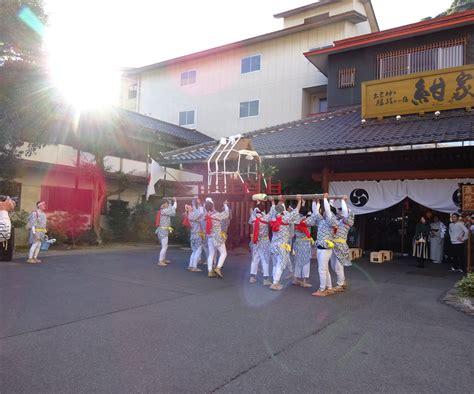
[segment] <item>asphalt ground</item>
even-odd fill
[[[149,248],[100,252],[89,251],[45,257],[40,265],[29,265],[18,259],[10,263],[0,263],[0,393],[151,392],[215,392],[394,393],[472,393],[474,389],[474,319],[442,303],[440,299],[459,277],[442,265],[418,270],[412,260],[398,260],[380,265],[361,261],[346,271],[350,287],[346,292],[323,298],[311,297],[318,284],[315,262],[311,262],[313,290],[288,285],[283,291],[274,292],[260,284],[248,284],[249,254],[230,254],[223,271],[225,279],[208,279],[205,274],[185,271],[189,250],[171,248],[167,256],[174,262],[166,268],[156,267],[157,251]]]

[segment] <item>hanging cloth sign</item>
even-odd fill
[[[437,211],[448,213],[457,212],[460,208],[459,183],[473,183],[474,179],[439,179],[427,180],[409,180],[405,181],[407,185],[407,196],[412,200],[422,205]]]
[[[407,196],[406,185],[403,181],[398,180],[396,181],[366,181],[354,182],[350,181],[334,182],[330,182],[329,187],[329,195],[348,195],[347,205],[356,215],[369,213],[379,211],[390,207],[400,202]]]
[[[424,206],[437,211],[449,213],[459,211],[460,203],[458,192],[458,183],[474,183],[474,179],[427,179],[425,180],[409,180],[403,181],[399,180],[389,181],[356,181],[330,182],[329,187],[329,194],[340,195],[346,195],[350,198],[347,203],[349,208],[357,215],[379,211],[390,207],[398,203],[407,197],[416,202]]]

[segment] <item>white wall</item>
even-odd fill
[[[370,32],[369,22],[360,23],[355,25],[349,22],[338,22],[228,51],[215,54],[192,61],[183,61],[167,67],[157,68],[143,73],[141,77],[138,108],[140,113],[175,124],[179,124],[179,112],[184,111],[196,110],[195,128],[202,132],[215,138],[243,133],[300,119],[308,115],[309,106],[303,92],[304,88],[323,86],[327,84],[327,78],[302,56],[304,52],[331,44],[336,40]],[[365,15],[364,6],[357,0],[345,0],[288,19],[285,23],[300,24],[305,17],[329,12],[334,15],[355,9]],[[239,102],[260,100],[260,116],[239,119]],[[240,74],[241,58],[261,54],[261,70],[253,73]],[[190,70],[197,70],[197,82],[191,85],[180,86],[181,73]]]

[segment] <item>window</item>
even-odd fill
[[[464,64],[466,42],[466,38],[452,40],[403,50],[382,53],[377,56],[378,78],[380,79],[410,74],[420,72],[460,66]]]
[[[181,86],[189,85],[191,84],[195,84],[196,82],[196,74],[197,74],[196,70],[190,70],[192,71],[187,71],[182,73],[181,76]]]
[[[259,115],[259,100],[252,100],[254,101],[241,102],[240,105],[240,110],[239,115],[240,113],[240,118],[244,118],[248,117],[257,116]]]
[[[327,98],[320,98],[319,101],[319,112],[327,112],[328,108],[327,102]]]
[[[261,60],[261,55],[256,55],[254,56],[247,57],[241,59],[241,74],[243,74],[258,71],[260,70]]]
[[[191,111],[183,111],[179,113],[179,126],[184,126],[195,125],[195,111],[193,110]]]
[[[338,87],[341,88],[345,88],[354,87],[355,85],[355,76],[356,70],[354,67],[350,68],[339,69]]]
[[[137,96],[137,83],[130,85],[128,89],[128,99],[135,99]]]

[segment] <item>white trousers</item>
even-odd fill
[[[219,253],[219,257],[217,265],[218,268],[222,268],[224,264],[227,254],[226,247],[225,243],[222,244],[218,246],[215,246],[214,241],[212,238],[208,238],[208,249],[209,253],[207,259],[208,271],[211,272],[213,268],[213,263],[216,252],[217,250]]]
[[[261,261],[263,272],[263,276],[268,278],[269,274],[269,262],[267,256],[265,256],[265,251],[260,251],[257,249],[253,251],[252,252],[252,259],[250,273],[252,275],[257,275],[258,267],[258,266]]]
[[[193,251],[190,257],[189,267],[193,268],[197,268],[197,265],[201,257],[202,251],[202,246],[200,246],[194,251]]]
[[[344,285],[345,279],[344,268],[343,264],[340,263],[335,254],[336,253],[332,253],[331,258],[331,266],[334,272],[336,273],[337,277],[337,285],[340,286]]]
[[[31,246],[29,252],[29,259],[36,258],[38,257],[40,251],[41,245],[41,241],[35,241]]]
[[[332,253],[332,249],[317,249],[318,270],[320,282],[319,289],[323,290],[327,288],[332,288],[332,282],[331,277],[329,271],[329,261],[331,258]]]
[[[310,274],[310,265],[309,263],[303,266],[295,265],[295,277],[300,278],[309,278]]]
[[[167,237],[160,239],[161,244],[161,248],[159,256],[159,261],[162,261],[166,259],[166,254],[168,247],[168,237]]]
[[[281,276],[283,272],[282,265],[282,261],[283,257],[280,253],[276,255],[272,254],[273,268],[272,272],[273,278],[273,283],[279,283]]]

